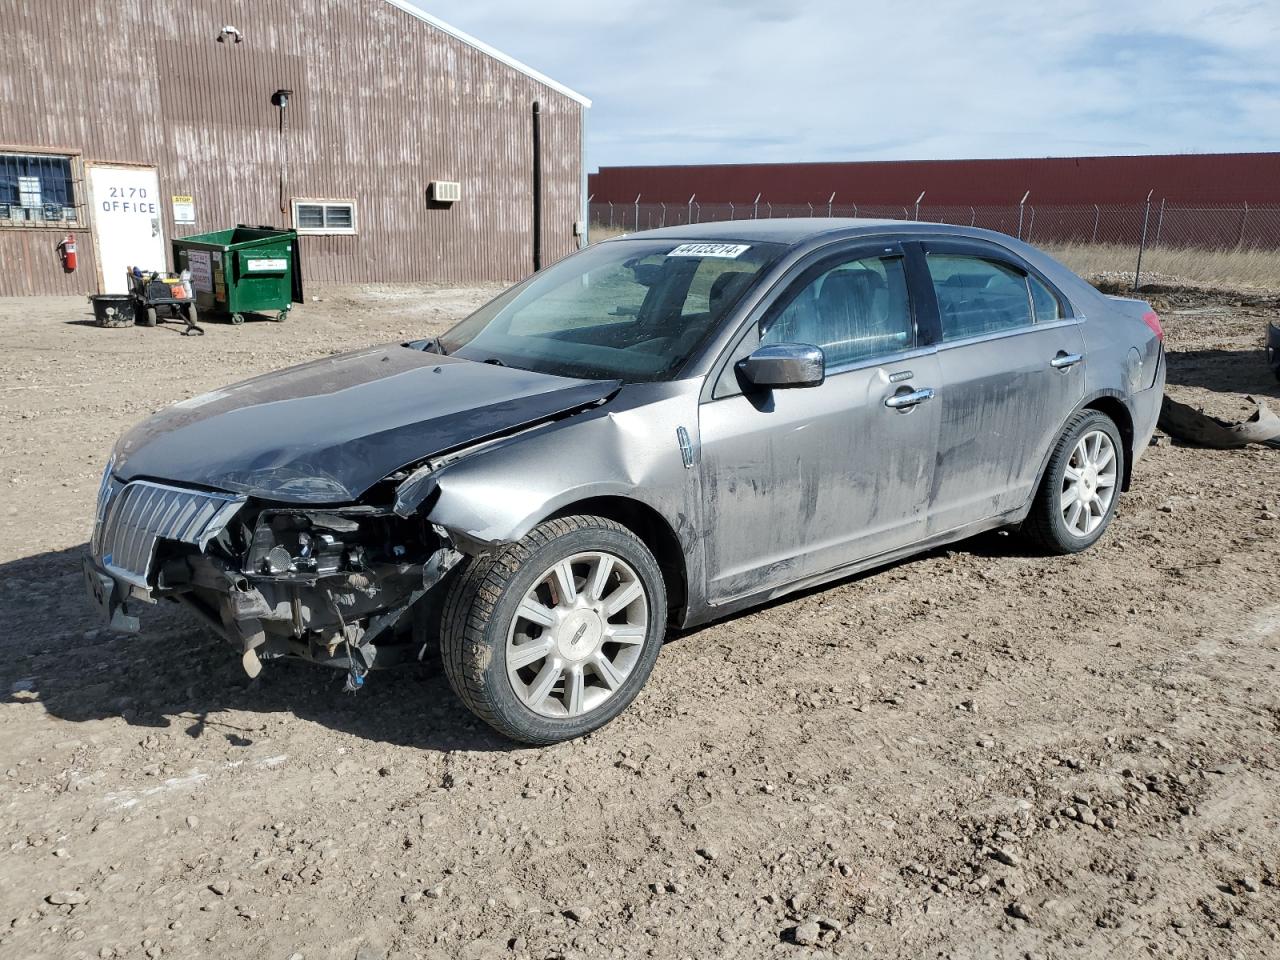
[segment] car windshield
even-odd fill
[[[438,339],[438,349],[451,355],[563,376],[636,382],[663,380],[674,376],[785,247],[777,243],[697,242],[644,239],[618,239],[591,246],[537,274],[491,302]]]

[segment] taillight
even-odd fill
[[[1147,311],[1142,318],[1145,324],[1150,328],[1157,338],[1159,342],[1163,343],[1164,338],[1164,334],[1158,314],[1153,311]]]

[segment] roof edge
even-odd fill
[[[527,65],[474,37],[427,13],[407,0],[386,0],[386,2],[481,52],[505,64],[530,78],[575,101],[588,109],[591,105],[590,99]]]

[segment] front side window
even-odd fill
[[[0,222],[8,225],[49,223],[74,224],[78,221],[70,156],[0,153]]]
[[[555,264],[494,300],[438,339],[439,348],[449,354],[562,376],[642,382],[671,379],[723,323],[736,303],[786,248],[783,244],[724,242],[702,243],[620,239],[596,244]]]
[[[356,234],[355,201],[325,201],[295,200],[293,204],[294,222],[295,229],[301,234]]]
[[[1033,324],[1033,316],[1026,275],[1001,263],[972,256],[944,254],[928,254],[927,264],[937,298],[944,341],[996,333]]]
[[[911,314],[902,257],[872,257],[842,262],[810,279],[801,278],[795,290],[767,315],[761,325],[761,344],[790,342],[817,345],[823,349],[828,367],[899,352],[911,347],[913,342]]]

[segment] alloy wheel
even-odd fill
[[[633,567],[616,555],[595,551],[577,553],[547,568],[522,598],[510,627],[506,645],[506,670],[513,689],[525,706],[544,717],[576,717],[600,707],[621,688],[639,660],[648,629],[649,603],[643,583]]]
[[[1060,507],[1065,526],[1072,535],[1081,538],[1091,535],[1104,522],[1115,496],[1118,460],[1113,440],[1103,431],[1095,430],[1087,433],[1078,440],[1064,471],[1060,501]]]

